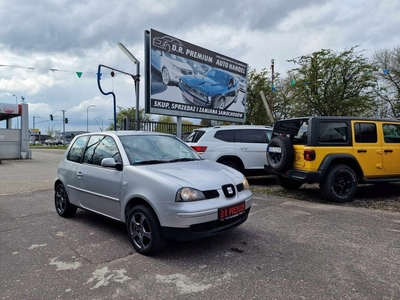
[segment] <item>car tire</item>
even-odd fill
[[[224,161],[220,161],[220,163],[232,168],[242,173],[243,173],[243,168],[239,166],[236,162],[229,160],[222,160]]]
[[[166,85],[169,85],[170,81],[170,75],[168,69],[164,67],[162,70],[161,74],[163,83]]]
[[[341,164],[332,166],[327,172],[324,178],[320,184],[320,189],[323,197],[333,202],[342,203],[352,201],[355,194],[357,190],[357,177],[355,173],[352,168],[346,165]]]
[[[66,191],[63,185],[64,184],[59,184],[56,186],[54,199],[55,203],[55,207],[58,214],[62,217],[69,217],[73,216],[76,212],[77,211],[77,207],[69,202],[69,199]]]
[[[276,175],[276,180],[279,185],[285,189],[290,190],[296,190],[300,188],[303,183],[300,181],[295,180],[284,177],[280,175]]]
[[[294,150],[292,142],[289,138],[278,135],[272,138],[268,144],[266,156],[267,156],[267,161],[271,168],[276,171],[280,172],[284,172],[292,168],[293,163],[294,159]],[[282,149],[280,153],[273,152],[269,152],[270,147],[278,148]]]
[[[226,105],[226,101],[225,97],[221,96],[215,99],[213,104],[213,108],[222,110],[225,109]]]
[[[149,255],[154,254],[161,251],[165,247],[167,243],[163,236],[160,224],[157,217],[153,211],[148,207],[144,205],[138,205],[133,208],[130,212],[128,218],[127,224],[128,234],[132,244],[136,251],[141,254],[145,255]]]

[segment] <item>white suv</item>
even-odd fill
[[[265,174],[264,167],[267,162],[265,152],[272,133],[272,128],[267,126],[255,125],[230,125],[226,126],[219,126],[197,129],[192,132],[185,140],[202,158],[224,164],[238,170],[246,175],[258,175]]]

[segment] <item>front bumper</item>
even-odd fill
[[[250,208],[248,208],[244,213],[233,218],[222,221],[217,220],[204,223],[192,225],[186,228],[162,227],[163,234],[166,239],[174,240],[179,241],[187,241],[199,239],[216,235],[224,232],[234,228],[244,223],[247,219],[249,214]]]

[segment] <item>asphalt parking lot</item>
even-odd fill
[[[124,225],[80,209],[72,219],[61,219],[54,210],[52,185],[56,174],[57,166],[63,152],[59,150],[33,150],[33,160],[3,161],[0,167],[0,299],[235,299],[400,299],[400,213],[308,202],[256,193],[248,221],[236,229],[215,237],[187,243],[171,242],[162,253],[151,258],[137,254],[129,242]]]

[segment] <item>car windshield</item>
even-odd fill
[[[211,69],[204,75],[219,83],[226,85],[228,85],[231,78],[227,73],[220,71],[216,69]]]
[[[183,142],[174,136],[154,135],[131,135],[129,136],[121,136],[120,138],[131,165],[156,164],[197,160],[201,160],[200,156]]]

